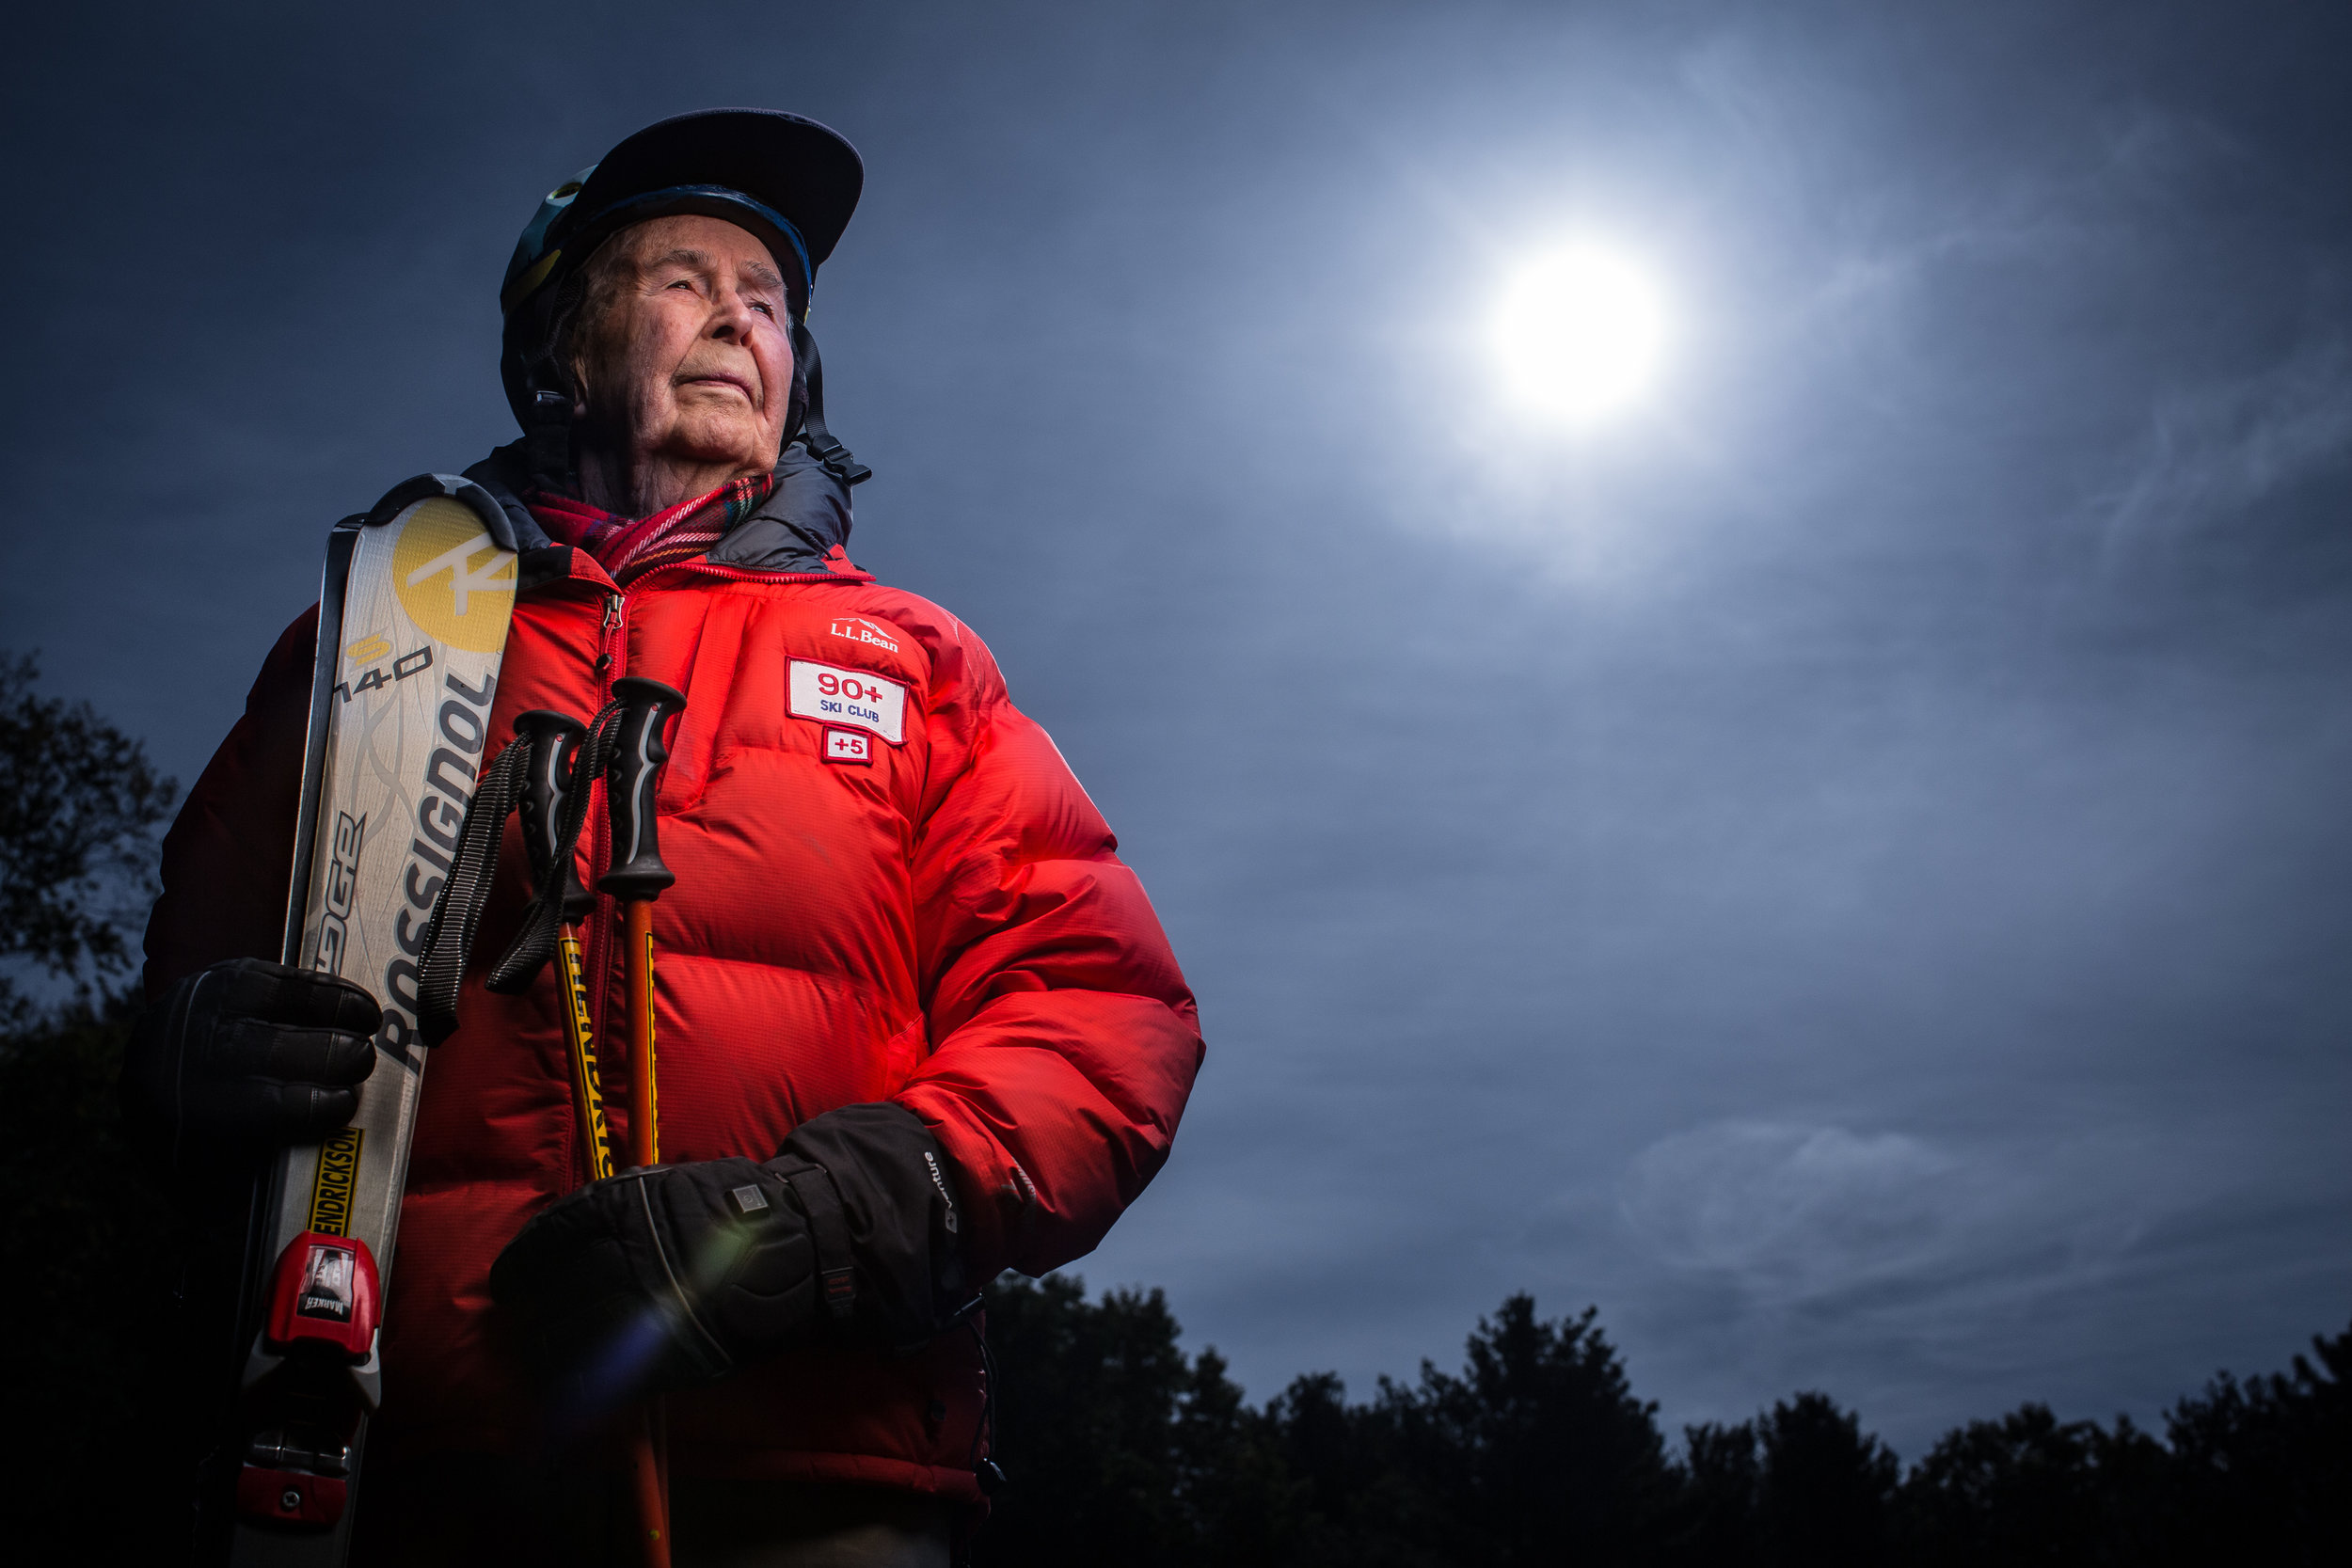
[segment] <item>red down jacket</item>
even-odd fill
[[[1194,1004],[1143,890],[1048,736],[1012,706],[992,657],[971,630],[926,600],[876,584],[839,552],[770,555],[766,567],[691,562],[653,572],[622,593],[583,551],[528,547],[490,734],[503,740],[516,714],[540,706],[591,716],[620,674],[652,675],[688,694],[660,791],[661,851],[678,879],[656,908],[662,1158],[771,1157],[799,1122],[839,1106],[889,1099],[919,1115],[954,1163],[968,1228],[967,1277],[983,1281],[1007,1265],[1038,1275],[1089,1251],[1163,1164],[1202,1053]],[[528,1442],[535,1417],[522,1384],[487,1330],[490,1262],[529,1217],[584,1180],[552,969],[520,997],[487,993],[480,975],[509,941],[527,895],[518,830],[511,822],[453,1037],[431,1053],[387,1311],[384,1405],[371,1451],[501,1450]],[[983,1387],[974,1337],[951,1332],[911,1357],[837,1350],[802,1353],[669,1402],[673,1464],[687,1474],[883,1483],[970,1500]],[[275,957],[290,863],[315,610],[288,628],[166,841],[163,893],[148,934],[150,994],[224,957]],[[792,713],[787,672],[795,659],[864,673],[905,690],[902,741],[873,741],[866,764],[827,762],[822,722]],[[626,989],[609,899],[586,933],[600,1038],[617,1028]],[[625,1062],[606,1053],[606,1094],[620,1148],[628,1113]],[[600,804],[582,838],[588,885],[608,856]]]

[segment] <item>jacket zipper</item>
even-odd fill
[[[851,586],[864,586],[876,580],[872,574],[862,571],[844,574],[829,572],[793,573],[734,567],[698,559],[665,565],[644,575],[632,587],[679,572],[690,572],[717,577],[727,580],[781,583],[836,583]]]
[[[616,901],[599,893],[583,945],[583,961],[590,980],[592,1026],[601,1069],[620,1057],[610,1032],[610,963],[618,911]],[[626,673],[627,593],[616,588],[608,594],[599,628],[599,652],[595,667],[597,678],[596,706],[599,711],[611,699],[612,681]],[[787,574],[739,569],[695,561],[646,574],[640,583],[678,571],[693,571],[732,580],[843,583],[856,585],[874,580],[871,574],[801,573]],[[590,880],[609,859],[609,814],[601,800],[592,797],[588,828]],[[605,1097],[608,1107],[624,1101],[607,1085]],[[575,1148],[573,1158],[578,1170],[581,1158]],[[590,786],[600,792],[602,780]]]

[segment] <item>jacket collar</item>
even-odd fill
[[[848,487],[797,442],[787,448],[776,469],[776,485],[760,506],[732,528],[704,558],[714,564],[758,572],[842,575],[848,560],[834,553],[844,548],[853,522]],[[513,524],[518,544],[526,550],[553,545],[519,497],[530,482],[524,441],[499,448],[464,473],[490,492]]]

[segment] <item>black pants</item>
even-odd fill
[[[617,1475],[525,1469],[514,1461],[486,1456],[442,1455],[367,1476],[355,1521],[352,1568],[639,1568],[643,1560],[628,1488]],[[941,1500],[893,1489],[764,1481],[711,1481],[676,1477],[670,1490],[675,1568],[948,1568],[955,1508]]]

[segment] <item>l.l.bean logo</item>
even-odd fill
[[[495,653],[502,649],[516,589],[516,555],[497,547],[475,514],[460,500],[437,496],[419,504],[405,519],[393,551],[393,587],[404,609],[421,628],[435,639],[471,652]]]

